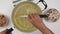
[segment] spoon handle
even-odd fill
[[[45,15],[38,15],[42,18],[47,18],[49,16]]]

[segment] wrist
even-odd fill
[[[42,26],[38,28],[43,34],[54,34],[51,30],[44,25],[42,25]]]
[[[35,25],[37,29],[38,28],[39,29],[46,28],[45,24],[41,23],[39,23]]]

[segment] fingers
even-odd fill
[[[33,22],[34,18],[32,14],[31,13],[28,17],[28,19],[31,23],[35,22],[34,21]]]
[[[33,22],[38,21],[42,20],[38,14],[36,13],[32,14],[31,13],[28,17],[28,19],[31,21],[35,21]]]
[[[36,13],[32,14],[30,14],[29,17],[29,19],[33,20],[37,20],[40,19],[40,16]]]
[[[29,21],[32,23],[34,23],[38,21],[40,17],[39,16],[37,13],[33,13],[35,14],[30,14],[28,17]]]
[[[36,13],[35,13],[33,14],[32,14],[35,20],[36,18],[36,20],[41,17]]]

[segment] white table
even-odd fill
[[[11,18],[12,11],[14,7],[12,2],[14,1],[12,0],[0,0],[0,14],[2,14],[6,15],[9,19],[7,20],[9,20],[8,25],[2,28],[0,28],[0,32],[6,29],[7,28],[13,27],[12,21]],[[46,26],[50,29],[56,34],[60,34],[60,18],[58,21],[54,23],[48,22],[44,20],[43,20]],[[47,2],[48,6],[48,7],[45,11],[50,8],[54,8],[58,9],[59,12],[60,10],[60,0],[44,0]],[[37,31],[30,33],[24,33],[15,28],[13,32],[11,33],[15,34],[19,34],[17,33],[22,34],[42,34],[38,29]],[[43,9],[43,5],[41,3],[37,4]],[[36,0],[32,2],[37,2],[39,0]]]

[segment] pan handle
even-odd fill
[[[46,7],[41,11],[44,11],[47,7],[47,3],[43,0],[39,0],[37,4],[40,2],[42,2],[42,4]]]

